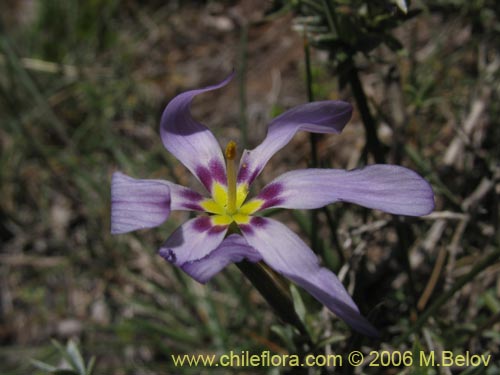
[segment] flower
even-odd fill
[[[160,255],[203,284],[229,264],[245,259],[251,262],[261,261],[302,287],[334,313],[358,331],[373,336],[377,332],[362,315],[341,282],[330,270],[320,266],[317,256],[295,233],[276,220],[258,215],[261,211],[269,208],[314,209],[338,201],[350,202],[394,214],[416,216],[428,214],[434,207],[433,193],[429,184],[416,173],[403,167],[391,165],[374,165],[350,171],[331,169],[305,169],[288,172],[271,181],[254,199],[247,200],[250,186],[272,156],[287,144],[299,130],[317,133],[340,133],[353,114],[351,105],[341,101],[323,101],[304,104],[291,109],[274,119],[269,125],[267,135],[263,142],[253,150],[244,150],[238,167],[236,163],[236,143],[229,141],[224,154],[211,131],[193,119],[190,112],[190,103],[195,96],[225,86],[232,79],[233,73],[219,84],[178,94],[166,107],[161,118],[160,133],[164,146],[193,173],[210,194],[208,198],[191,189],[168,181],[135,179],[118,172],[113,174],[111,192],[111,230],[113,234],[158,226],[165,221],[173,210],[199,211],[206,214],[189,220],[176,229],[159,250]]]

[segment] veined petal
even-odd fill
[[[171,209],[174,210],[200,211],[204,211],[202,207],[201,208],[201,203],[205,198],[197,192],[189,188],[167,181],[161,181],[169,186],[171,194]]]
[[[164,146],[196,176],[210,192],[213,180],[225,185],[226,181],[225,163],[223,155],[220,147],[216,139],[210,130],[205,126],[193,119],[190,112],[190,104],[195,96],[205,92],[215,90],[228,84],[231,80],[234,74],[233,73],[220,83],[200,89],[188,91],[180,94],[171,100],[165,109],[161,118],[160,131],[161,138]]]
[[[356,305],[342,284],[332,272],[320,266],[317,257],[299,237],[284,225],[272,219],[260,217],[253,217],[249,225],[240,225],[243,234],[249,245],[261,254],[264,262],[274,269],[302,287],[323,304],[356,330],[370,336],[378,336],[377,330],[360,314]]]
[[[263,142],[253,150],[245,150],[241,159],[238,177],[238,182],[245,182],[249,185],[260,173],[268,161],[273,155],[287,144],[297,132],[301,130],[316,133],[340,133],[346,124],[350,120],[352,113],[352,106],[348,103],[341,101],[319,101],[301,105],[290,109],[273,120],[269,126],[267,135]]]
[[[171,191],[167,184],[160,181],[152,180],[140,180],[129,177],[121,173],[117,172],[113,174],[111,188],[111,233],[115,234],[124,233],[139,229],[155,227],[161,224],[168,218],[171,208]]]
[[[255,199],[264,201],[261,208],[278,207],[296,209],[315,209],[334,202],[341,201],[355,203],[362,206],[400,215],[419,216],[429,214],[434,208],[434,197],[432,189],[429,183],[415,172],[404,167],[391,165],[373,165],[353,170],[323,169],[310,169],[291,171],[280,176],[266,186]]]
[[[201,283],[205,283],[211,279],[216,274],[228,265],[232,263],[239,262],[245,259],[255,263],[262,259],[261,255],[249,245],[241,235],[232,234],[225,239],[219,246],[219,247],[203,258],[185,263],[180,267],[193,278]]]
[[[212,222],[212,218],[208,216],[200,216],[186,222],[176,229],[159,250],[159,254],[168,261],[178,266],[182,266],[187,262],[198,260],[205,257],[217,248],[222,242],[227,231],[228,225],[217,225]]]
[[[179,210],[196,211],[204,211],[203,207],[199,204],[206,199],[201,194],[187,187],[165,180],[151,179],[145,180],[135,179],[120,172],[115,172],[113,175],[113,183],[117,184],[116,188],[120,188],[119,192],[129,195],[128,189],[135,184],[146,181],[152,183],[168,187],[170,192],[170,209],[173,211]]]

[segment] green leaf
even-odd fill
[[[403,13],[407,14],[408,12],[408,7],[406,1],[407,0],[395,0],[395,2],[398,7]]]
[[[76,370],[76,365],[77,364],[73,363],[73,359],[66,350],[66,348],[61,345],[58,341],[53,339],[52,341],[51,339],[52,344],[57,348],[60,354],[69,365],[75,370]]]
[[[93,369],[94,369],[95,361],[95,356],[91,357],[87,365],[87,367],[85,375],[92,375]]]
[[[43,362],[39,361],[35,359],[30,359],[31,364],[37,368],[44,371],[51,372],[53,372],[58,369],[57,368],[53,366]]]
[[[296,312],[300,320],[305,324],[305,320],[307,311],[301,296],[297,288],[292,284],[290,284],[290,290],[292,297],[293,304]]]
[[[306,323],[306,317],[307,311],[306,306],[305,306],[299,291],[293,284],[290,284],[290,293],[292,294],[292,298],[293,306],[297,315],[304,325],[308,331],[310,331],[309,330]]]
[[[76,346],[72,340],[69,341],[66,348],[61,345],[57,340],[52,340],[52,344],[57,348],[61,355],[64,359],[70,366],[75,374],[80,375],[85,375],[85,371],[83,363],[83,360],[80,355]]]
[[[85,370],[85,366],[84,361],[78,349],[78,348],[73,340],[69,340],[67,344],[67,346],[66,350],[68,354],[72,359],[72,363],[74,364],[74,369],[81,375],[85,375],[86,371]]]

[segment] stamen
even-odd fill
[[[236,152],[237,150],[235,141],[229,141],[226,147],[225,154],[227,161],[226,160],[227,174],[228,197],[227,200],[227,212],[230,216],[236,212]]]

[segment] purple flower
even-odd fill
[[[376,335],[376,331],[362,315],[342,284],[332,272],[320,266],[318,258],[296,234],[276,220],[258,215],[262,210],[270,208],[313,209],[338,201],[350,202],[394,214],[416,216],[428,214],[434,207],[433,193],[429,184],[415,172],[399,166],[389,165],[374,165],[352,171],[329,169],[304,169],[285,173],[271,182],[254,198],[247,200],[250,186],[272,156],[287,144],[299,130],[317,133],[340,133],[351,117],[352,109],[350,104],[340,101],[325,101],[309,103],[293,108],[274,119],[269,126],[266,139],[254,150],[244,150],[238,167],[236,163],[236,144],[231,140],[223,153],[213,134],[203,125],[194,120],[190,113],[190,103],[196,95],[223,87],[232,79],[232,74],[219,84],[201,89],[185,92],[175,97],[167,106],[161,118],[160,133],[164,146],[193,173],[211,195],[206,197],[190,189],[168,181],[135,179],[118,172],[114,173],[112,183],[111,232],[115,234],[158,226],[166,220],[172,210],[187,210],[205,213],[182,224],[160,248],[159,254],[203,284],[229,264],[246,259],[251,262],[262,261],[303,288],[356,330],[369,335]]]

